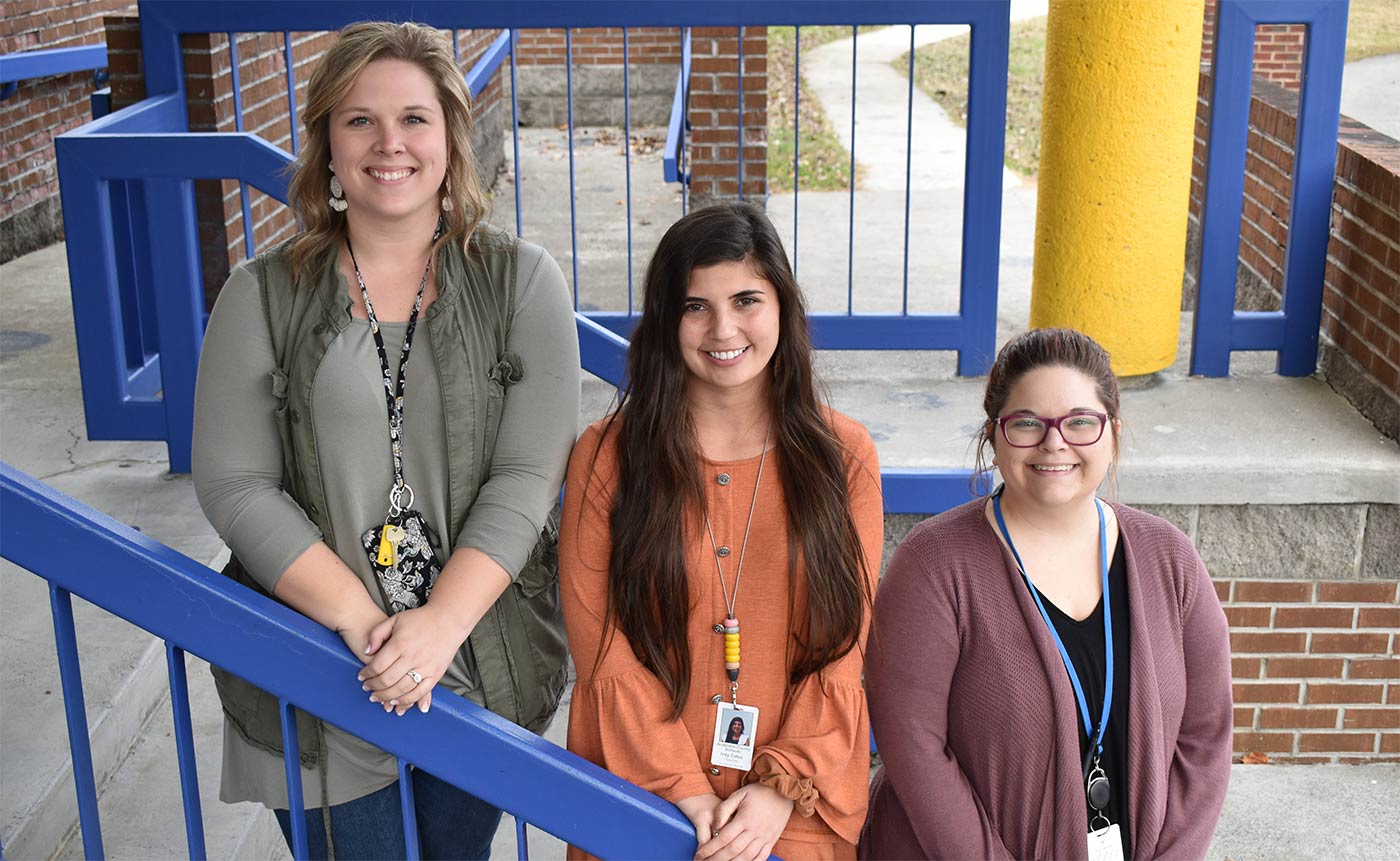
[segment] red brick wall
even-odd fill
[[[691,128],[688,153],[692,192],[699,201],[739,196],[739,77],[737,29],[731,28],[694,28],[691,33],[692,55],[689,113]],[[766,193],[767,54],[766,27],[751,27],[744,30],[744,76],[743,95],[744,155],[743,176],[745,196],[760,197]],[[633,64],[679,64],[681,54],[679,33],[675,28],[629,28],[629,56]],[[618,66],[623,59],[620,29],[574,29],[572,45],[574,66]],[[563,66],[565,59],[564,30],[556,29],[522,31],[518,61],[523,66]]]
[[[690,154],[691,192],[701,204],[707,199],[736,197],[739,193],[739,86],[738,31],[733,28],[697,28],[692,31],[692,73],[690,85]],[[767,28],[745,28],[743,44],[743,196],[760,198],[766,193],[767,59]]]
[[[1301,62],[1306,30],[1303,24],[1267,24],[1256,27],[1253,68],[1255,76],[1278,83],[1295,92],[1299,89],[1301,77]],[[1214,41],[1216,0],[1206,0],[1203,37],[1203,62],[1210,63]]]
[[[1400,439],[1400,143],[1346,118],[1340,129],[1324,295],[1322,368],[1326,379],[1387,435]],[[1251,107],[1239,263],[1239,307],[1254,310],[1278,310],[1283,279],[1297,110],[1295,96],[1276,84],[1255,80]],[[1199,85],[1190,215],[1194,235],[1199,235],[1199,218],[1204,194],[1205,148],[1208,131],[1210,74],[1203,71]],[[1194,287],[1195,271],[1188,271],[1188,287]]]
[[[630,64],[678,64],[681,59],[681,42],[677,28],[628,28],[628,56]],[[623,58],[622,30],[618,28],[580,28],[572,31],[573,62],[579,65],[620,65]],[[564,29],[559,28],[521,30],[518,42],[517,64],[521,66],[563,65],[566,57]]]
[[[0,151],[0,226],[0,262],[61,239],[61,221],[58,217],[58,187],[53,138],[90,120],[90,95],[94,89],[91,71],[22,81],[14,95],[0,103],[0,129],[3,133],[3,147]],[[135,6],[131,0],[5,0],[3,14],[0,18],[0,54],[103,43],[103,14]]]
[[[1233,659],[1236,755],[1260,751],[1272,759],[1296,762],[1400,762],[1400,626],[1399,581],[1318,581],[1220,580],[1215,584],[1230,625]]]

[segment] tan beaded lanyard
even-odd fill
[[[708,514],[705,515],[705,523],[714,554],[716,566],[728,616],[721,623],[725,639],[725,667],[730,684],[731,700],[737,707],[737,695],[740,664],[740,629],[735,610],[740,579],[759,489],[771,434],[771,423],[765,438],[737,565],[733,593],[726,586],[721,557]]]

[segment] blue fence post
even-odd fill
[[[187,836],[187,843],[191,859],[203,859],[207,857],[202,821],[202,812],[199,792],[185,661],[185,651],[167,642],[166,647],[174,730]]]
[[[852,49],[851,54],[852,79],[851,86],[850,151],[848,178],[849,189],[848,200],[848,291],[846,312],[849,316],[854,313],[853,300],[854,278],[854,226],[856,171],[857,80],[858,72],[857,56],[858,36],[858,25],[852,25],[851,30]]]
[[[1316,369],[1335,169],[1343,67],[1345,59],[1347,16],[1347,2],[1324,3],[1309,20],[1294,152],[1294,171],[1283,300],[1284,328],[1276,371],[1283,376],[1310,376]]]
[[[190,472],[197,363],[188,360],[199,356],[203,338],[204,296],[192,180],[162,178],[146,180],[146,219],[152,240],[149,249],[161,356],[175,358],[162,363],[161,374],[170,466],[172,473]]]
[[[575,312],[579,310],[580,294],[577,228],[576,189],[574,133],[574,99],[572,69],[572,28],[565,28],[565,46],[568,143],[570,222],[571,244],[572,288]]]
[[[1229,374],[1231,332],[1235,303],[1235,269],[1239,251],[1255,24],[1238,4],[1225,2],[1217,5],[1212,64],[1212,81],[1201,226],[1201,257],[1190,367],[1191,374],[1222,377]]]
[[[421,857],[420,843],[416,818],[416,810],[411,765],[400,757],[397,761],[401,814],[403,823],[406,857],[412,861]]]
[[[69,737],[72,768],[78,804],[85,859],[100,859],[104,857],[94,775],[71,598],[69,591],[50,583],[51,604],[66,719]]]
[[[793,71],[794,89],[793,116],[793,218],[792,268],[794,280],[798,275],[798,222],[800,175],[800,155],[801,65],[801,25],[794,25],[794,67]]]
[[[290,829],[292,837],[292,850],[295,861],[304,861],[310,857],[302,782],[299,737],[296,715],[296,708],[285,700],[279,700],[279,713],[282,735],[284,766],[286,781]],[[324,768],[326,764],[318,760],[318,767]]]
[[[1001,208],[1004,155],[1009,42],[1009,3],[977,9],[978,15],[972,26],[969,65],[966,161],[963,201],[964,212],[961,251],[960,303],[962,322],[957,372],[960,376],[978,376],[988,371],[995,352],[997,296],[999,277]]]

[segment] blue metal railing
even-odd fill
[[[1241,350],[1277,350],[1277,372],[1286,376],[1308,376],[1316,369],[1336,154],[1342,72],[1346,38],[1348,0],[1221,0],[1217,6],[1204,200],[1201,224],[1202,241],[1198,297],[1190,367],[1192,375],[1229,376],[1230,353]],[[1250,110],[1253,49],[1257,24],[1304,23],[1307,30],[1294,155],[1292,197],[1288,223],[1282,311],[1235,311],[1235,299]]]
[[[415,731],[405,734],[401,720],[366,701],[357,685],[327,681],[351,679],[361,666],[336,635],[283,605],[262,596],[0,462],[0,555],[49,582],[85,857],[103,858],[101,830],[71,599],[74,594],[165,640],[190,858],[206,857],[183,656],[186,650],[259,686],[281,700],[291,808],[302,807],[295,713],[302,708],[398,757],[402,776],[409,766],[420,767],[510,813],[516,818],[521,858],[525,856],[524,823],[528,822],[600,857],[688,857],[695,851],[694,829],[672,805],[466,700],[439,688],[429,713],[411,715]],[[297,858],[306,858],[304,821],[292,816]],[[407,846],[412,850],[416,837],[413,816],[405,816]],[[451,751],[471,751],[471,756],[444,755]],[[411,787],[411,781],[400,781],[401,793]]]
[[[688,177],[685,171],[685,131],[687,127],[688,98],[691,70],[692,53],[690,33],[688,29],[682,32],[681,51],[681,63],[677,73],[677,79],[667,126],[667,131],[663,153],[663,175],[666,182],[678,182],[688,186]]]
[[[869,5],[851,1],[798,4],[763,0],[701,4],[640,4],[624,2],[405,5],[357,0],[334,4],[287,0],[223,3],[186,0],[142,0],[142,37],[148,99],[57,140],[88,434],[91,439],[150,439],[167,441],[173,471],[188,471],[193,417],[194,378],[204,317],[192,182],[198,179],[229,179],[285,202],[288,153],[246,132],[189,134],[179,44],[182,33],[229,32],[235,70],[238,32],[300,32],[336,29],[350,20],[407,16],[436,27],[504,30],[473,69],[474,90],[509,55],[511,76],[517,231],[522,231],[515,39],[521,27],[563,27],[571,55],[571,31],[578,27],[636,27],[677,27],[683,40],[692,26],[871,24],[965,23],[972,26],[971,92],[960,298],[958,314],[854,314],[814,314],[814,336],[819,348],[942,349],[959,351],[959,373],[984,372],[994,349],[1009,0],[915,0]],[[636,321],[630,288],[626,311],[580,313],[577,322],[583,369],[615,384],[621,383],[627,337]],[[916,471],[895,481],[911,491],[886,495],[889,511],[938,511],[967,498],[967,471]],[[573,164],[572,67],[569,62],[570,203],[575,297],[579,294],[576,178]],[[684,113],[673,119],[678,131],[675,170],[684,174]],[[632,261],[630,153],[628,157],[628,259]],[[245,252],[254,254],[250,218],[244,215]],[[685,106],[684,75],[690,52],[683,46],[681,106]],[[630,107],[624,119],[630,138]]]
[[[100,88],[105,84],[107,61],[107,47],[103,44],[44,49],[0,55],[0,101],[8,99],[16,92],[19,82],[30,79],[68,74],[75,72],[93,71],[94,88]]]
[[[801,99],[801,28],[805,25],[846,25],[852,28],[852,100],[847,239],[847,299],[845,312],[811,314],[814,344],[820,349],[956,350],[959,375],[985,374],[994,354],[1000,232],[1002,163],[1009,31],[1009,0],[933,0],[926,2],[863,4],[858,2],[713,4],[715,12],[666,23],[739,27],[737,62],[744,63],[743,29],[746,24],[794,25],[797,48],[794,76],[794,143],[801,142],[796,125]],[[908,244],[913,131],[912,108],[908,110],[905,221],[904,279],[899,314],[857,314],[854,310],[855,257],[856,85],[856,24],[910,25],[924,24],[968,24],[971,28],[967,154],[965,162],[959,312],[955,314],[909,314]],[[669,121],[663,166],[666,181],[681,181],[683,195],[689,190],[688,176],[678,161],[684,148],[690,57],[684,53]],[[965,499],[966,470],[946,475],[925,474],[930,499]],[[628,312],[591,312],[586,316],[626,338],[638,319]],[[742,198],[745,167],[743,73],[738,78],[739,109],[737,160]],[[800,262],[796,244],[800,192],[800,144],[794,150],[793,266],[796,273]],[[912,75],[908,100],[912,107]],[[931,510],[927,501],[919,511]]]

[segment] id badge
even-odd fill
[[[730,703],[722,702],[717,706],[711,758],[712,765],[746,771],[751,770],[759,712],[759,708]]]
[[[1115,823],[1100,829],[1088,832],[1088,861],[1123,861],[1122,844],[1119,825]]]

